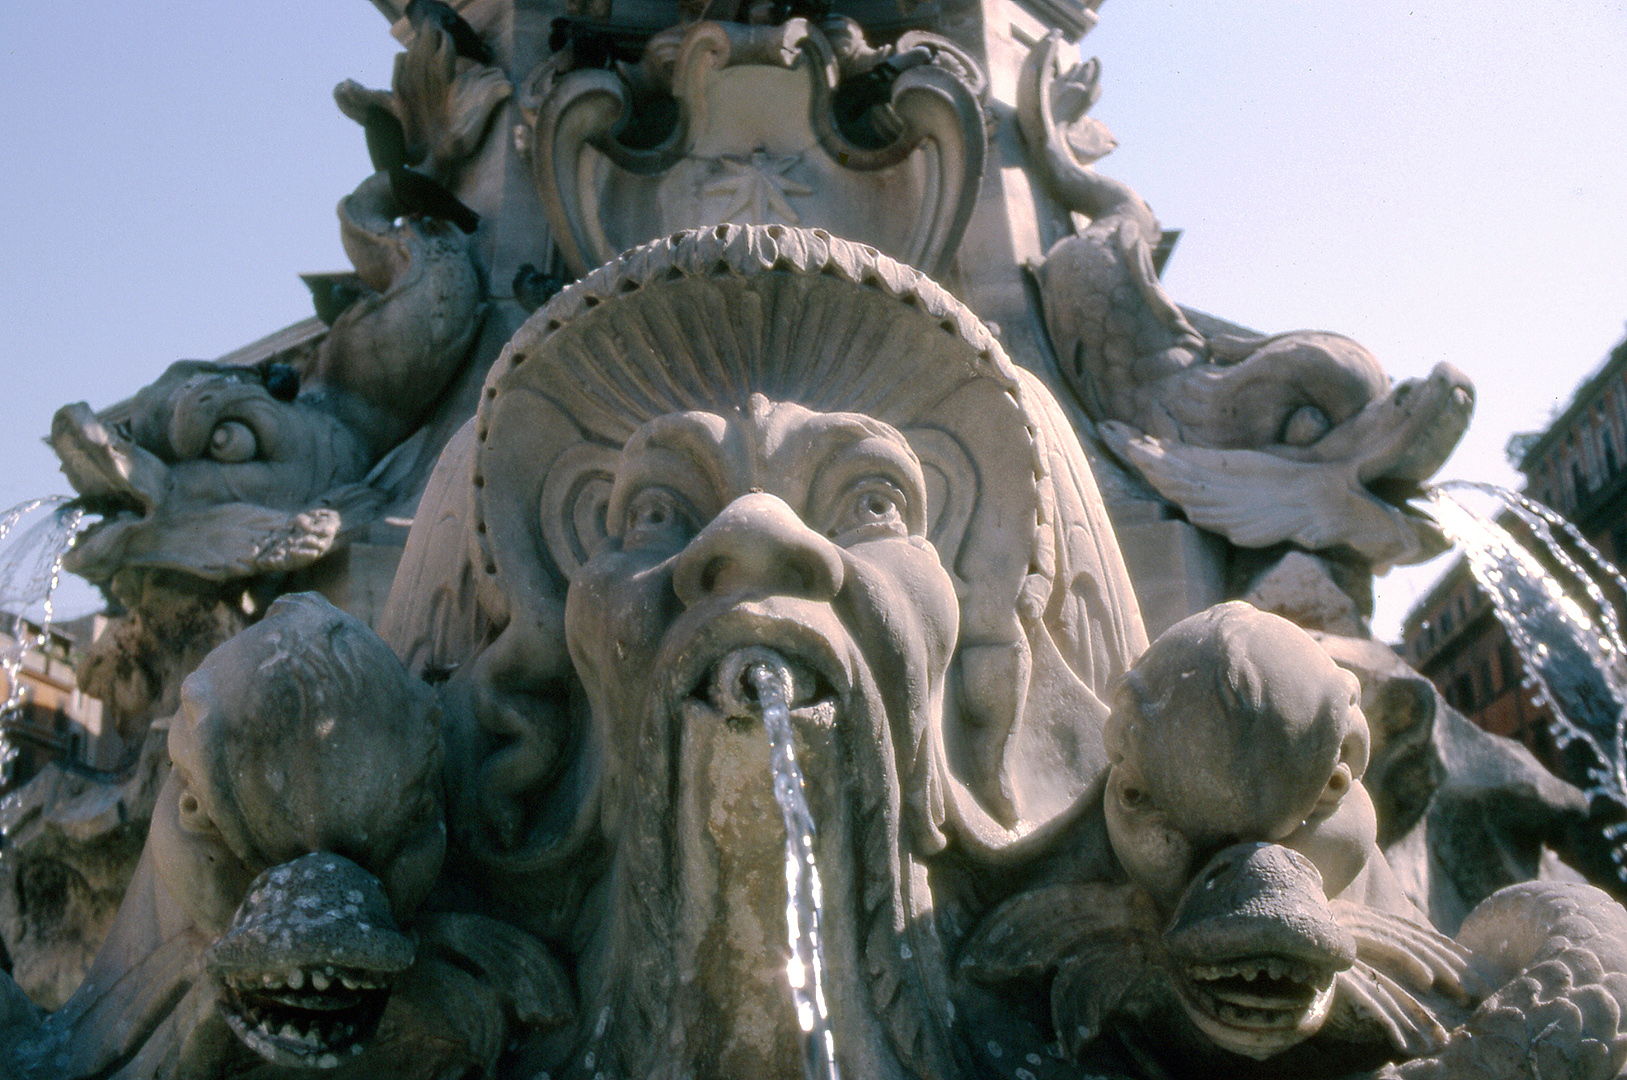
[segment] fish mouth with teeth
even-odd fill
[[[1165,934],[1173,990],[1188,1017],[1215,1045],[1245,1056],[1263,1060],[1315,1035],[1328,1019],[1334,1000],[1336,976],[1356,961],[1356,940],[1335,919],[1325,903],[1320,876],[1310,862],[1291,850],[1272,844],[1244,844],[1220,852],[1188,887]]]
[[[255,881],[225,934],[207,951],[205,966],[220,992],[220,1009],[229,1027],[245,1045],[273,1064],[319,1069],[336,1067],[345,1058],[362,1053],[377,1029],[396,978],[412,964],[413,941],[397,930],[379,880],[345,858],[321,851],[268,870]]]
[[[1260,1052],[1269,1044],[1283,1048],[1313,1035],[1327,1017],[1333,1003],[1335,972],[1329,968],[1277,956],[1259,956],[1186,966],[1173,981],[1176,991],[1194,1022],[1217,1043],[1250,1056],[1269,1056]]]
[[[225,1016],[229,1026],[246,1045],[278,1064],[336,1067],[344,1055],[362,1054],[382,1015],[392,981],[370,971],[325,965],[271,972],[237,971],[222,977]]]

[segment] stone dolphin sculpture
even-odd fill
[[[1513,885],[1472,913],[1456,941],[1436,932],[1403,895],[1377,847],[1373,807],[1360,783],[1369,748],[1357,682],[1292,623],[1232,602],[1185,619],[1156,640],[1125,679],[1106,733],[1113,761],[1104,796],[1104,820],[1127,881],[1048,885],[1009,899],[981,924],[963,950],[962,971],[976,983],[1048,983],[1051,1027],[1071,1056],[1088,1064],[1174,1077],[1339,1077],[1404,1061],[1403,1075],[1475,1075],[1451,1067],[1496,1053],[1476,1033],[1520,1041],[1519,1053],[1545,1053],[1595,1069],[1627,1060],[1619,1007],[1627,982],[1618,930],[1627,915],[1599,890],[1566,884]],[[1541,1020],[1512,1021],[1510,1000],[1521,996],[1547,1004]],[[1546,1048],[1543,1024],[1572,1022]]]
[[[486,305],[465,237],[446,223],[397,218],[385,178],[376,174],[340,203],[342,238],[367,289],[337,319],[302,374],[283,367],[245,368],[194,361],[178,362],[138,394],[119,415],[98,416],[85,404],[68,405],[55,414],[50,440],[73,487],[102,520],[84,531],[67,560],[68,568],[94,581],[107,581],[124,568],[170,569],[213,582],[300,569],[336,548],[341,533],[367,524],[386,497],[364,483],[370,468],[423,421],[463,362],[481,324]]]
[[[440,712],[432,690],[407,674],[376,634],[313,594],[293,594],[273,603],[265,618],[215,650],[187,681],[168,736],[173,768],[161,792],[144,853],[108,939],[76,995],[49,1017],[17,1016],[0,1037],[0,1056],[9,1076],[162,1078],[339,1068],[365,1075],[439,1076],[446,1070],[490,1069],[512,1014],[540,1022],[559,1013],[561,973],[540,946],[520,932],[477,916],[420,913],[441,869],[446,835],[442,813]],[[501,971],[502,991],[479,984],[470,971]],[[448,973],[450,955],[463,973]]]
[[[1414,487],[1441,466],[1464,432],[1473,404],[1472,384],[1459,371],[1441,363],[1427,378],[1391,386],[1376,358],[1356,341],[1317,330],[1258,336],[1201,333],[1163,288],[1152,259],[1162,233],[1150,207],[1131,188],[1088,167],[1112,142],[1083,115],[1099,94],[1096,63],[1065,68],[1064,42],[1055,32],[1033,48],[1020,79],[1019,122],[1030,149],[1057,199],[1067,208],[1089,218],[1088,227],[1057,242],[1034,270],[1060,371],[1116,455],[1198,524],[1249,548],[1287,541],[1315,550],[1345,545],[1379,567],[1429,558],[1444,546],[1434,526],[1400,508]]]

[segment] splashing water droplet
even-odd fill
[[[1573,525],[1544,505],[1495,485],[1453,480],[1428,489],[1428,514],[1463,551],[1470,571],[1492,601],[1495,612],[1524,663],[1527,677],[1522,684],[1535,693],[1535,704],[1549,708],[1555,718],[1552,732],[1556,746],[1570,754],[1581,750],[1580,775],[1567,776],[1590,794],[1627,809],[1627,648],[1615,610],[1599,584],[1601,575],[1627,595],[1627,578],[1580,535]],[[1490,496],[1507,511],[1498,520],[1485,516],[1451,493],[1462,489]],[[1623,834],[1605,828],[1604,836],[1619,855]],[[1532,539],[1522,544],[1521,532]]]
[[[29,651],[42,651],[49,645],[54,614],[53,598],[61,579],[64,559],[78,535],[86,511],[62,495],[25,501],[0,514],[0,611],[11,615],[11,643],[0,655],[0,669],[6,681],[6,696],[0,707],[0,789],[7,785],[18,751],[11,739],[11,725],[20,722],[20,713],[26,702],[27,688],[20,675]],[[19,524],[42,509],[50,512],[19,532]],[[37,629],[29,625],[28,616],[36,614]]]

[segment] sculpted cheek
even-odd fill
[[[157,873],[171,897],[201,929],[214,934],[224,931],[255,873],[244,866],[209,823],[179,769],[169,775],[155,806],[149,844]]]
[[[922,541],[893,539],[857,544],[845,551],[851,587],[860,595],[856,617],[873,625],[878,635],[898,651],[938,676],[947,665],[958,636],[959,608],[952,583],[929,544]]]
[[[568,590],[565,617],[567,637],[573,658],[591,693],[595,691],[594,683],[643,686],[649,662],[678,609],[671,583],[670,559],[653,565],[641,565],[622,553],[606,553],[583,565]]]
[[[1192,870],[1193,855],[1190,843],[1182,833],[1172,827],[1165,816],[1155,810],[1136,811],[1126,808],[1119,796],[1118,786],[1111,777],[1104,808],[1110,843],[1131,881],[1145,890],[1165,909],[1172,908],[1183,890]]]

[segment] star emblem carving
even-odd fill
[[[800,155],[771,155],[761,149],[745,156],[727,155],[714,160],[723,171],[704,185],[702,195],[706,200],[724,200],[726,208],[716,216],[718,220],[746,224],[774,224],[799,225],[800,217],[790,204],[789,198],[812,195],[813,189],[792,179],[787,174],[801,159]]]

